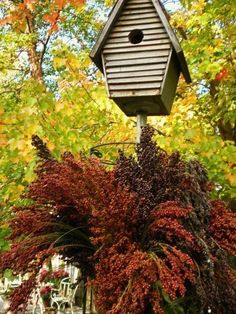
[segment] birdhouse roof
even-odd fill
[[[118,0],[115,5],[109,16],[108,20],[100,34],[90,54],[91,58],[101,71],[103,72],[102,59],[101,55],[103,47],[115,23],[119,17],[122,12],[123,7],[127,0]],[[179,42],[172,28],[169,23],[164,11],[164,7],[163,9],[158,0],[151,0],[160,19],[169,37],[177,56],[180,66],[182,72],[187,83],[191,83],[191,79],[187,64],[184,55],[183,51],[180,46]]]

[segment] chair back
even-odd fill
[[[60,283],[59,292],[60,290],[60,295],[65,298],[69,298],[67,297],[71,295],[71,284],[70,279],[68,276],[67,278],[63,278]]]
[[[60,295],[64,298],[66,298],[72,302],[74,301],[75,296],[78,286],[79,285],[76,285],[72,284],[69,277],[62,279],[60,283],[60,289],[59,287]]]

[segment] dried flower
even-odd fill
[[[101,314],[145,314],[150,312],[164,314],[166,306],[173,307],[182,298],[181,311],[191,313],[205,313],[209,307],[216,314],[235,313],[236,301],[235,274],[228,262],[226,253],[236,255],[236,216],[219,201],[211,202],[208,195],[209,185],[205,169],[196,161],[185,162],[178,153],[170,155],[156,146],[152,139],[154,132],[149,126],[142,131],[141,143],[137,147],[137,158],[125,157],[122,153],[114,170],[108,171],[95,159],[80,158],[77,162],[71,154],[64,154],[60,162],[52,159],[49,152],[41,141],[36,141],[46,160],[37,169],[38,179],[30,185],[28,196],[34,203],[29,206],[14,208],[15,216],[9,220],[12,231],[10,238],[11,244],[10,250],[0,254],[0,271],[11,268],[17,273],[32,273],[31,277],[12,293],[11,300],[11,310],[15,313],[20,309],[25,309],[39,272],[41,281],[56,280],[68,275],[61,270],[51,273],[40,269],[47,258],[58,252],[70,262],[80,267],[84,276],[93,277],[91,282],[95,287],[97,308]],[[48,295],[50,288],[44,287],[43,295]]]

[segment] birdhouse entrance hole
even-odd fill
[[[92,59],[99,68],[104,74],[109,95],[127,116],[137,116],[137,114],[145,114],[146,116],[165,115],[170,114],[175,95],[180,72],[182,72],[187,82],[190,83],[191,79],[184,55],[177,38],[166,17],[164,8],[162,8],[161,1],[155,0],[117,0],[115,6],[111,12],[107,22],[96,42],[90,55]]]
[[[136,30],[132,30],[129,34],[128,38],[129,38],[130,43],[134,44],[138,44],[142,42],[144,35],[142,31],[138,29],[134,29]]]

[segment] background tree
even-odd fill
[[[167,118],[161,119],[157,122],[157,129],[161,131],[157,142],[170,151],[178,149],[188,157],[194,156],[204,164],[208,170],[210,180],[214,181],[217,187],[214,193],[225,199],[232,208],[236,208],[235,200],[236,194],[236,171],[235,158],[236,150],[235,146],[236,132],[236,108],[235,87],[236,77],[234,52],[235,48],[234,36],[235,30],[235,1],[205,0],[193,0],[187,1],[183,0],[176,11],[170,13],[171,23],[176,30],[187,59],[191,72],[193,83],[188,86],[182,81],[179,86],[175,103],[171,116]]]
[[[45,140],[55,156],[60,156],[61,152],[68,150],[76,153],[79,147],[86,153],[94,145],[99,143],[113,141],[117,138],[124,140],[129,137],[129,133],[133,134],[132,125],[108,100],[100,77],[97,77],[89,59],[88,53],[94,39],[97,28],[101,26],[101,21],[98,17],[102,7],[98,4],[89,3],[85,4],[81,0],[65,1],[61,0],[49,1],[32,0],[12,1],[5,0],[0,3],[1,16],[0,53],[0,69],[2,74],[0,82],[1,108],[1,192],[0,201],[2,205],[16,201],[27,183],[32,180],[36,157],[31,146],[31,138],[33,134],[37,134]],[[118,128],[120,137],[116,136]]]

